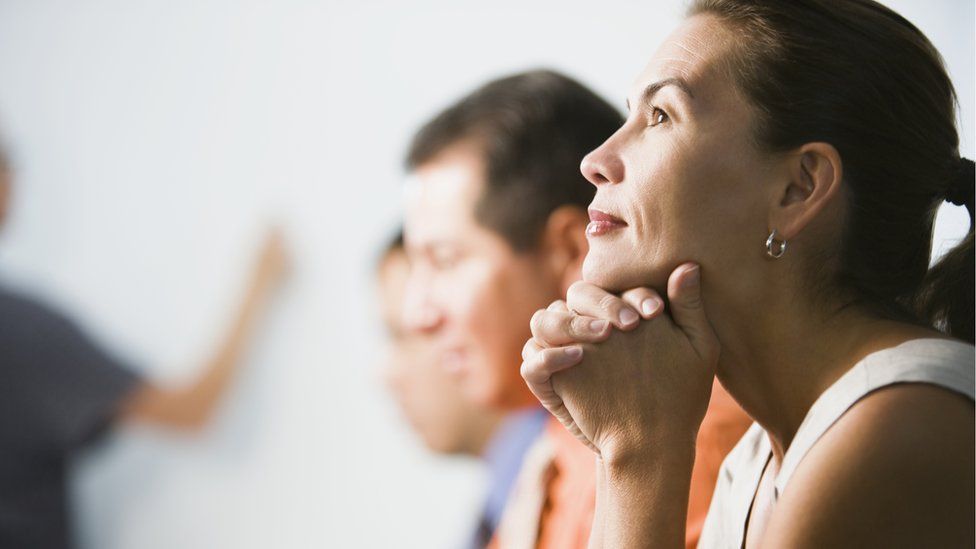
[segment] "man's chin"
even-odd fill
[[[481,407],[496,409],[504,406],[504,395],[489,383],[470,375],[463,379],[463,386],[462,388],[465,399],[472,404]]]
[[[505,411],[516,410],[538,402],[519,377],[520,383],[514,386],[509,386],[503,382],[491,382],[483,380],[477,380],[468,378],[463,388],[465,399],[470,403],[482,408],[499,411]]]
[[[434,453],[445,455],[454,455],[462,453],[461,445],[456,441],[445,436],[432,433],[423,433],[422,437],[427,448]]]

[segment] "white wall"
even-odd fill
[[[627,86],[682,11],[680,2],[537,2],[502,0],[461,7],[458,2],[166,1],[66,1],[8,0],[0,2],[0,128],[19,170],[13,216],[0,241],[0,270],[5,278],[44,294],[84,322],[101,340],[155,378],[177,381],[191,375],[236,297],[250,253],[263,224],[276,219],[287,228],[294,257],[291,278],[218,420],[203,437],[187,439],[152,431],[126,430],[95,451],[76,472],[78,521],[88,548],[444,547],[464,534],[478,501],[481,478],[474,464],[432,459],[415,444],[375,378],[379,341],[370,287],[373,253],[397,220],[401,155],[414,128],[443,106],[487,78],[529,67],[552,66],[575,75],[621,106]],[[974,59],[974,8],[972,0],[889,3],[924,30],[944,55],[961,94],[963,153],[973,157]],[[963,234],[968,218],[960,207],[941,215],[936,247]]]

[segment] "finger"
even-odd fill
[[[610,336],[611,327],[610,323],[604,320],[578,315],[574,313],[543,310],[539,310],[533,316],[530,322],[530,327],[533,337],[541,347],[556,347],[574,343],[592,343],[606,340]]]
[[[558,406],[554,406],[550,411],[563,425],[570,433],[599,456],[601,452],[589,439],[582,431],[569,411],[566,407],[559,393],[558,384],[559,377],[557,372],[550,380],[547,384],[555,398],[558,398]]]
[[[631,307],[640,312],[641,316],[646,320],[658,316],[664,309],[664,303],[660,296],[655,290],[644,287],[640,287],[625,292],[621,295],[621,299]]]
[[[579,346],[559,349],[537,349],[532,356],[524,361],[521,367],[521,372],[530,390],[544,407],[572,434],[578,439],[599,455],[599,449],[594,446],[582,432],[563,402],[561,397],[554,388],[552,381],[552,375],[579,362],[579,358],[574,359],[570,355],[568,365],[565,357],[559,357],[560,351],[564,354],[574,355],[577,351],[570,352],[569,349],[577,349],[581,359],[583,350]],[[530,348],[531,340],[525,347]]]
[[[543,349],[535,340],[530,338],[523,347],[521,356],[522,356],[523,361],[526,361],[532,358],[532,357]]]
[[[529,359],[523,362],[520,371],[523,379],[530,384],[537,384],[548,383],[552,374],[569,368],[577,364],[581,361],[583,353],[582,348],[578,346],[569,346],[549,349],[542,349],[537,352]]]
[[[544,407],[552,415],[574,436],[599,455],[599,449],[592,444],[583,433],[566,407],[561,397],[555,390],[550,379],[544,383],[527,383],[530,390]]]
[[[547,307],[547,311],[570,312],[566,305],[565,301],[561,300],[556,300]]]
[[[582,348],[575,347],[576,351],[567,354],[566,349],[541,349],[523,362],[520,369],[521,374],[530,390],[543,405],[564,424],[568,421],[572,424],[572,420],[562,403],[561,397],[554,391],[551,381],[552,374],[570,367],[580,360],[582,353]],[[579,354],[574,359],[574,354]]]
[[[579,281],[570,286],[567,296],[567,306],[578,314],[608,321],[621,330],[628,330],[636,327],[640,319],[639,313],[620,298],[590,283]]]
[[[692,263],[685,263],[676,268],[669,277],[668,286],[668,294],[671,310],[671,315],[675,323],[686,335],[701,358],[711,358],[717,355],[718,349],[718,341],[713,329],[706,315],[702,299],[701,284],[701,269],[699,265]]]

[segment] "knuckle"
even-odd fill
[[[576,295],[583,291],[586,287],[587,283],[581,280],[577,280],[570,285],[567,291],[567,295]]]
[[[582,317],[575,314],[574,316],[568,324],[567,332],[572,336],[576,336],[585,335],[589,329],[589,321]]]
[[[558,370],[559,360],[563,355],[562,349],[558,348],[552,348],[550,349],[546,349],[537,355],[540,368],[546,372],[547,377],[551,375],[553,370]]]
[[[685,301],[684,306],[689,309],[695,309],[695,310],[703,308],[703,304],[700,296],[695,296],[690,298]]]
[[[543,383],[550,377],[545,359],[546,351],[541,351],[533,356],[523,361],[520,369],[520,373],[525,381],[529,383]]]
[[[567,291],[566,303],[568,308],[573,309],[577,308],[577,305],[584,300],[589,288],[589,284],[581,280],[579,280],[571,284]]]
[[[547,310],[552,311],[556,311],[565,309],[565,302],[560,299],[552,302],[547,308]]]
[[[547,311],[544,309],[540,309],[535,312],[530,320],[530,326],[534,334],[544,325]]]
[[[614,313],[619,307],[620,299],[613,295],[608,293],[601,296],[597,303],[600,309],[608,313]]]
[[[525,381],[529,383],[539,383],[544,381],[544,376],[542,376],[541,367],[537,356],[524,360],[520,368],[520,374]]]

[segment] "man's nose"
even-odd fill
[[[429,333],[437,330],[442,323],[443,316],[430,298],[427,285],[417,277],[413,276],[408,280],[401,316],[402,325],[406,331],[417,333]]]

